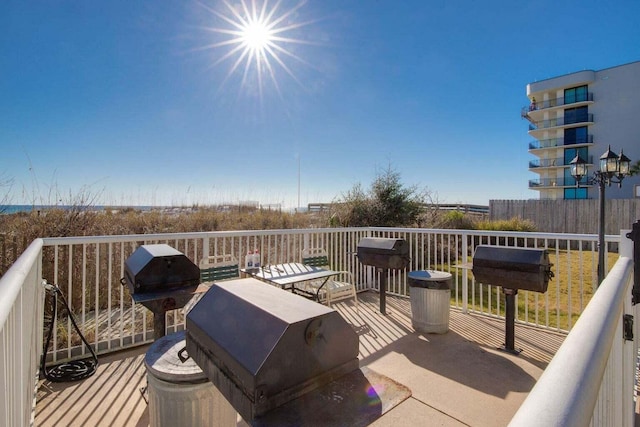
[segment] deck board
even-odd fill
[[[378,295],[372,291],[359,294],[359,311],[350,300],[333,305],[360,336],[360,363],[412,389],[412,397],[377,421],[375,426],[396,425],[400,414],[407,419],[418,419],[438,414],[439,425],[468,425],[481,426],[504,425],[510,418],[562,343],[565,335],[542,329],[516,324],[515,346],[524,350],[519,357],[495,350],[504,343],[504,321],[500,319],[463,313],[455,309],[451,310],[449,333],[441,335],[423,335],[415,332],[411,325],[410,300],[387,296],[387,315],[379,314]],[[39,426],[89,425],[94,426],[149,426],[148,408],[140,390],[146,383],[144,357],[148,345],[100,357],[98,372],[93,376],[77,383],[52,383],[42,380],[37,395],[35,424]],[[486,416],[488,406],[500,412],[494,418]]]

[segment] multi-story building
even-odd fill
[[[588,164],[590,175],[599,168],[599,158],[611,145],[611,150],[619,155],[621,151],[635,163],[640,157],[640,120],[637,113],[640,109],[640,61],[598,71],[586,70],[527,84],[527,95],[531,103],[522,109],[522,116],[530,121],[529,134],[536,139],[529,143],[529,152],[537,158],[529,162],[529,170],[539,175],[537,179],[529,180],[529,188],[539,191],[539,199],[581,199],[598,197],[598,185],[589,185],[583,181],[578,187],[570,172],[570,162],[578,153]],[[640,181],[637,175],[625,179],[621,188],[614,184],[605,192],[607,198],[616,199],[640,197]]]

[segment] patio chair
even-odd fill
[[[239,277],[239,265],[237,259],[231,255],[221,255],[217,256],[210,256],[201,260],[199,264],[200,272],[200,282],[211,282],[231,279]],[[200,293],[195,295],[191,299],[185,306],[183,310],[185,316],[200,299],[205,293]]]
[[[200,282],[209,282],[230,279],[239,277],[239,265],[237,259],[231,255],[219,255],[217,256],[210,256],[201,260],[199,265],[200,269]]]
[[[340,271],[339,275],[329,278],[325,285],[321,290],[319,295],[321,302],[326,301],[328,306],[337,301],[353,297],[356,310],[358,310],[358,302],[355,284],[353,282],[353,275],[347,271]],[[322,268],[332,269],[329,264],[328,256],[325,250],[321,248],[310,248],[302,250],[302,260],[303,264]],[[316,292],[318,288],[322,285],[323,281],[313,281],[308,284],[311,291]]]

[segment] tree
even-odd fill
[[[630,169],[629,176],[637,175],[640,174],[640,160],[637,161],[631,165]]]
[[[431,194],[427,189],[421,190],[416,186],[406,187],[402,184],[400,174],[390,167],[376,176],[369,190],[365,191],[359,183],[332,204],[331,226],[382,226],[391,227],[414,226],[418,224],[427,204],[431,201]]]

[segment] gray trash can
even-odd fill
[[[408,273],[408,281],[410,288],[410,295],[412,318],[412,325],[416,331],[427,333],[433,333],[442,334],[447,332],[449,328],[449,313],[452,275],[450,273],[431,270],[417,270]]]
[[[237,413],[198,366],[193,359],[189,358],[184,362],[178,357],[178,352],[185,347],[185,332],[181,331],[159,339],[152,344],[145,356],[145,363],[147,371],[150,427],[169,426],[236,426],[237,420]]]

